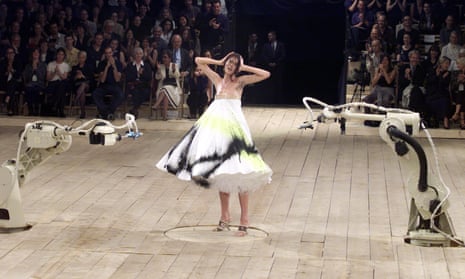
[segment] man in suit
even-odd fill
[[[184,79],[184,85],[188,85],[189,81],[188,79],[192,69],[193,62],[192,58],[187,50],[181,47],[182,43],[182,37],[178,34],[174,34],[171,39],[172,62],[176,64],[180,70],[181,80]],[[182,85],[185,93],[189,89]]]
[[[262,51],[262,57],[263,67],[267,70],[271,72],[271,76],[268,83],[268,92],[272,92],[272,101],[275,103],[283,103],[285,100],[282,90],[283,70],[284,61],[286,57],[286,53],[284,44],[278,41],[277,36],[275,31],[269,31],[268,34],[268,43],[264,44]]]

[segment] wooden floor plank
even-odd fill
[[[145,134],[137,140],[124,140],[113,146],[89,145],[86,137],[73,136],[73,145],[66,153],[55,156],[33,170],[21,190],[25,219],[34,226],[28,231],[0,235],[0,278],[262,278],[465,278],[465,248],[420,247],[403,243],[407,229],[411,194],[405,184],[410,174],[401,159],[379,137],[377,129],[348,122],[346,134],[342,135],[338,123],[315,124],[315,129],[299,130],[298,126],[308,118],[307,110],[299,108],[244,107],[244,111],[256,144],[264,159],[274,170],[272,182],[250,194],[249,215],[251,225],[263,233],[263,237],[254,238],[252,230],[248,236],[215,243],[189,239],[175,239],[168,234],[173,229],[215,227],[220,216],[220,205],[217,192],[180,180],[155,168],[155,163],[194,123],[189,120],[152,121],[141,119],[137,123]],[[462,131],[433,130],[441,174],[451,193],[447,210],[459,239],[465,237],[465,152],[461,152],[465,135]],[[5,160],[16,156],[17,133],[31,118],[3,118],[0,154]],[[237,196],[233,194],[230,205],[233,226],[239,224],[240,208]],[[430,167],[435,164],[425,133],[418,138],[427,153]],[[69,123],[71,119],[52,119]]]

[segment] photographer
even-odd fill
[[[372,78],[371,85],[373,88],[370,94],[363,99],[364,102],[369,103],[375,103],[380,106],[389,107],[391,102],[394,98],[394,90],[395,80],[397,73],[397,68],[393,66],[391,62],[391,58],[387,55],[382,55],[380,58],[380,65],[376,69]]]

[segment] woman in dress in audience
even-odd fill
[[[180,101],[182,92],[180,86],[180,73],[178,65],[172,62],[172,52],[166,49],[162,53],[161,57],[162,63],[157,66],[157,71],[155,77],[159,83],[157,94],[156,102],[152,107],[153,110],[158,110],[161,104],[162,108],[162,116],[163,120],[167,120],[167,114],[168,106],[170,105],[176,109]]]

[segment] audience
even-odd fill
[[[13,114],[21,106],[27,107],[31,116],[48,111],[43,103],[47,100],[54,115],[64,116],[63,105],[68,102],[66,96],[83,96],[82,91],[92,91],[100,116],[110,118],[124,100],[123,87],[126,81],[126,70],[135,60],[131,53],[138,47],[142,48],[144,69],[149,65],[153,73],[157,72],[164,50],[168,49],[174,53],[170,60],[177,65],[186,82],[194,87],[195,81],[188,82],[187,78],[194,78],[193,59],[202,52],[209,51],[214,57],[223,56],[227,48],[230,19],[224,11],[229,1],[211,0],[202,0],[202,7],[198,6],[198,1],[186,0],[169,1],[165,0],[111,1],[111,5],[103,1],[96,1],[91,4],[81,0],[72,1],[56,0],[47,4],[39,1],[32,7],[29,1],[14,1],[15,5],[0,4],[0,41],[1,65],[7,64],[9,48],[13,50],[16,62],[21,68],[14,92],[6,87],[7,82],[1,82],[4,90],[9,92],[1,101],[9,106],[8,113]],[[397,73],[393,86],[399,101],[405,88],[426,88],[428,79],[416,80],[414,86],[405,73],[412,70],[410,55],[405,59],[403,54],[418,53],[418,67],[429,77],[440,67],[438,61],[444,57],[450,58],[451,86],[458,83],[458,63],[465,35],[460,27],[465,24],[464,16],[459,14],[458,6],[463,1],[361,0],[344,0],[349,26],[352,26],[352,33],[348,32],[348,38],[357,51],[367,50],[372,81],[381,70],[379,65],[380,57],[388,57]],[[269,56],[277,51],[272,42],[260,42],[257,38],[265,38],[271,34],[251,32],[249,45],[244,42],[244,56],[249,63],[271,67],[275,76],[283,73],[277,73]],[[90,89],[78,86],[75,82],[79,62],[77,52],[84,57],[87,52],[86,73]],[[104,48],[111,46],[115,68],[108,66],[109,75],[102,79],[108,60],[104,54]],[[440,39],[430,47],[424,45],[423,34],[433,35]],[[43,77],[43,66],[56,64],[69,66],[59,66],[60,75],[51,70]],[[14,94],[22,91],[25,95],[25,104],[15,104]],[[108,90],[104,89],[112,84],[113,88],[110,106],[102,106],[102,100],[108,101]],[[81,108],[81,117],[85,117],[85,98],[76,101]],[[156,92],[157,80],[152,76],[150,83],[151,93]],[[457,88],[450,91],[454,97],[450,102],[456,102]],[[404,34],[410,34],[410,43],[404,39]],[[44,92],[49,92],[51,98],[42,98]],[[460,120],[461,107],[454,118]],[[131,107],[133,113],[138,111],[136,107]],[[181,52],[177,51],[180,40]],[[64,57],[63,63],[57,56]]]

